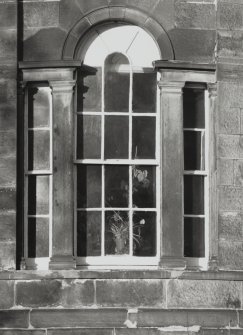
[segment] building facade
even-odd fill
[[[240,0],[10,0],[0,1],[0,248],[0,334],[65,335],[106,335],[243,334],[242,282],[243,278],[243,57],[242,43],[243,23],[243,5]]]

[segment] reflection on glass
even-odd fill
[[[49,218],[29,218],[28,221],[28,257],[32,258],[39,257],[48,257],[49,255]]]
[[[113,53],[106,58],[105,65],[105,112],[128,112],[129,108],[129,93],[130,75],[130,71],[129,62],[126,56],[120,53]]]
[[[49,130],[29,130],[28,133],[28,169],[31,170],[49,170],[50,166],[50,134]]]
[[[30,87],[28,90],[28,127],[30,128],[41,127],[48,127],[50,124],[50,115],[51,105],[50,107],[51,95],[50,88],[46,87],[40,87],[36,88]]]
[[[129,120],[127,116],[106,116],[105,119],[105,159],[112,159],[119,158],[124,159],[128,158],[128,150],[129,128]]]
[[[187,170],[204,170],[205,168],[205,163],[204,159],[205,155],[205,139],[204,132],[198,131],[184,131],[184,169]]]
[[[140,113],[155,113],[156,111],[156,94],[157,78],[157,74],[155,73],[133,73],[133,95],[132,108],[133,112]]]
[[[77,117],[77,159],[91,159],[100,158],[101,154],[101,116],[87,115],[83,116],[79,115]]]
[[[30,215],[34,215],[49,214],[49,176],[29,176],[28,179],[28,214]]]
[[[90,256],[101,256],[101,212],[97,211],[79,211],[77,215],[77,256],[81,257]]]
[[[142,117],[138,116],[140,117],[133,117],[132,136],[132,158],[139,159],[154,159],[155,157],[155,118],[153,117]]]
[[[82,208],[89,207],[87,208],[101,207],[101,166],[97,165],[78,165],[77,168],[77,207]]]
[[[102,69],[99,67],[95,68],[95,67],[82,66],[82,67],[78,69],[77,76],[77,111],[80,112],[86,111],[97,112],[101,112],[101,97],[102,75]]]
[[[149,256],[156,256],[156,212],[135,211],[133,215],[133,256],[140,256],[144,257]]]
[[[204,90],[202,89],[184,88],[183,93],[183,124],[184,128],[205,128],[205,111]]]
[[[185,219],[184,217],[184,256],[187,257],[204,257],[205,255],[205,247],[204,226],[204,220],[203,218],[191,217],[190,218],[186,217]]]
[[[129,224],[129,217],[127,212],[123,211],[107,211],[105,214],[105,255],[120,255],[129,254],[129,237],[130,233]]]
[[[195,214],[200,215],[204,214],[204,178],[203,176],[193,175],[185,175],[184,178],[184,214]]]
[[[105,168],[105,203],[106,207],[128,207],[129,195],[129,170],[128,166],[107,165]]]
[[[132,188],[133,203],[133,207],[147,208],[151,208],[156,207],[156,168],[153,166],[132,166],[132,179],[133,183]]]

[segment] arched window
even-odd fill
[[[141,28],[129,25],[107,26],[103,25],[92,30],[81,66],[75,61],[69,66],[68,60],[52,68],[34,68],[32,63],[22,70],[25,88],[24,147],[24,171],[23,175],[24,203],[22,216],[24,220],[24,248],[21,265],[30,268],[68,269],[78,266],[130,266],[153,265],[172,268],[190,266],[205,267],[216,259],[217,249],[213,241],[216,237],[215,205],[213,200],[215,183],[214,164],[209,158],[214,156],[213,114],[215,106],[215,66],[161,60],[160,50],[152,37]]]
[[[159,202],[159,145],[157,140],[159,136],[159,118],[157,90],[157,75],[152,66],[152,61],[160,57],[157,46],[151,37],[142,29],[132,26],[121,26],[99,34],[87,51],[83,65],[78,74],[77,97],[78,97],[76,127],[77,136],[76,147],[77,191],[76,214],[77,236],[77,255],[79,264],[125,265],[132,264],[158,264],[159,258]]]

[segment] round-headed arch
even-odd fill
[[[107,7],[96,10],[83,17],[73,26],[68,35],[64,44],[62,56],[63,60],[83,60],[87,50],[91,44],[97,37],[99,34],[109,29],[122,25],[126,25],[128,24],[138,26],[147,32],[153,39],[157,45],[160,51],[161,59],[166,60],[174,60],[174,52],[172,44],[165,30],[157,21],[140,11],[136,9],[121,7],[115,6],[117,7]]]

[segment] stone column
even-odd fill
[[[159,85],[161,92],[161,147],[162,151],[161,160],[161,169],[162,191],[161,197],[162,201],[161,216],[161,257],[160,266],[170,268],[185,268],[185,262],[183,258],[184,254],[183,217],[183,108],[182,89],[184,86],[184,82],[176,82],[160,81]]]
[[[25,232],[24,221],[24,210],[25,206],[24,201],[24,165],[24,138],[25,124],[24,120],[25,108],[26,98],[25,100],[26,92],[26,82],[20,82],[17,90],[18,98],[17,132],[17,140],[18,144],[17,149],[17,158],[18,156],[17,165],[17,185],[18,189],[17,196],[17,222],[21,223],[16,225],[16,249],[17,250],[16,257],[17,269],[26,269],[27,247],[27,232]]]
[[[74,243],[73,230],[74,215],[73,180],[73,140],[74,136],[73,117],[73,88],[75,84],[74,80],[65,81],[62,80],[58,81],[50,81],[50,85],[52,89],[53,101],[53,213],[52,236],[52,256],[49,265],[50,269],[68,269],[75,268],[76,264],[73,255],[73,247]]]
[[[218,224],[217,197],[217,180],[216,157],[216,129],[215,131],[216,123],[216,118],[217,106],[216,102],[217,96],[217,83],[212,83],[207,85],[209,102],[208,109],[208,132],[209,150],[208,154],[209,160],[209,164],[208,168],[209,174],[209,204],[208,202],[209,210],[209,255],[208,268],[210,270],[217,270],[218,266]]]

